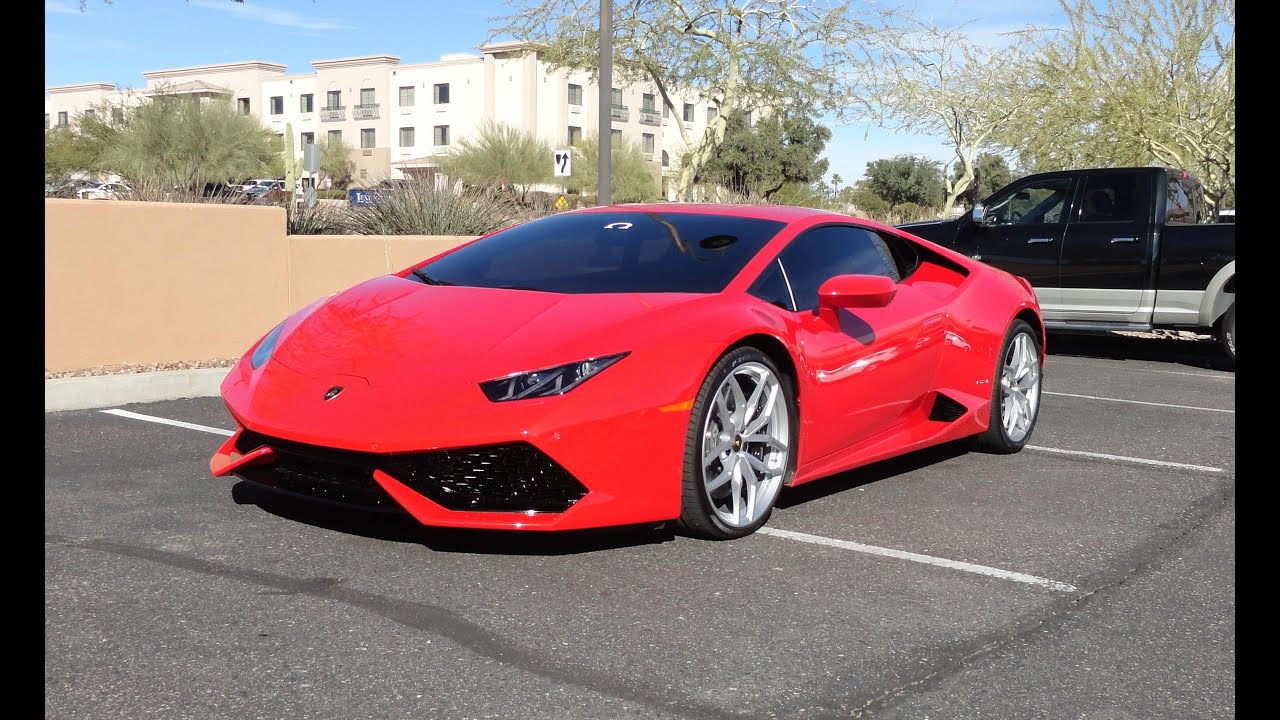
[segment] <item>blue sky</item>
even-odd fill
[[[286,64],[291,72],[311,72],[311,60],[383,53],[400,56],[404,63],[434,60],[444,53],[471,52],[487,38],[491,18],[508,10],[502,0],[366,0],[358,3],[333,0],[248,0],[242,5],[226,0],[114,0],[109,6],[101,0],[89,0],[83,13],[78,0],[45,0],[45,86],[106,81],[125,87],[145,87],[144,71],[243,60],[261,60]],[[910,152],[945,161],[951,155],[937,140],[893,134],[873,127],[828,124],[834,134],[824,154],[830,162],[830,174],[840,173],[846,183],[861,177],[868,161]],[[1056,24],[1062,20],[1057,0],[987,0],[977,3],[948,0],[918,0],[916,12],[945,24],[971,21],[970,30],[984,37],[1031,23]]]

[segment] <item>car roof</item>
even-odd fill
[[[686,213],[716,215],[773,220],[784,222],[794,222],[798,220],[820,216],[829,217],[833,220],[856,221],[853,217],[826,210],[780,205],[735,204],[723,203],[639,203],[637,204],[616,204],[605,206],[580,209],[572,212],[581,213],[615,212],[666,213]]]

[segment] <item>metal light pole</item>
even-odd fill
[[[611,164],[612,46],[612,0],[600,0],[599,60],[599,106],[598,145],[599,149],[598,166],[598,205],[607,205],[611,203]]]

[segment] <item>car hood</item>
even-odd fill
[[[436,390],[603,355],[632,350],[644,333],[637,331],[637,319],[645,315],[710,296],[694,294],[607,294],[573,295],[517,290],[428,285],[388,275],[358,285],[324,302],[280,339],[272,359],[298,373],[313,378],[352,376],[362,378],[372,387],[409,388],[429,383]]]

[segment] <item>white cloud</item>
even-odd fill
[[[353,29],[353,26],[342,24],[338,19],[329,17],[315,17],[266,7],[251,2],[239,3],[226,0],[190,0],[192,5],[229,13],[250,21],[255,21],[280,26],[313,31],[321,31],[345,29]]]

